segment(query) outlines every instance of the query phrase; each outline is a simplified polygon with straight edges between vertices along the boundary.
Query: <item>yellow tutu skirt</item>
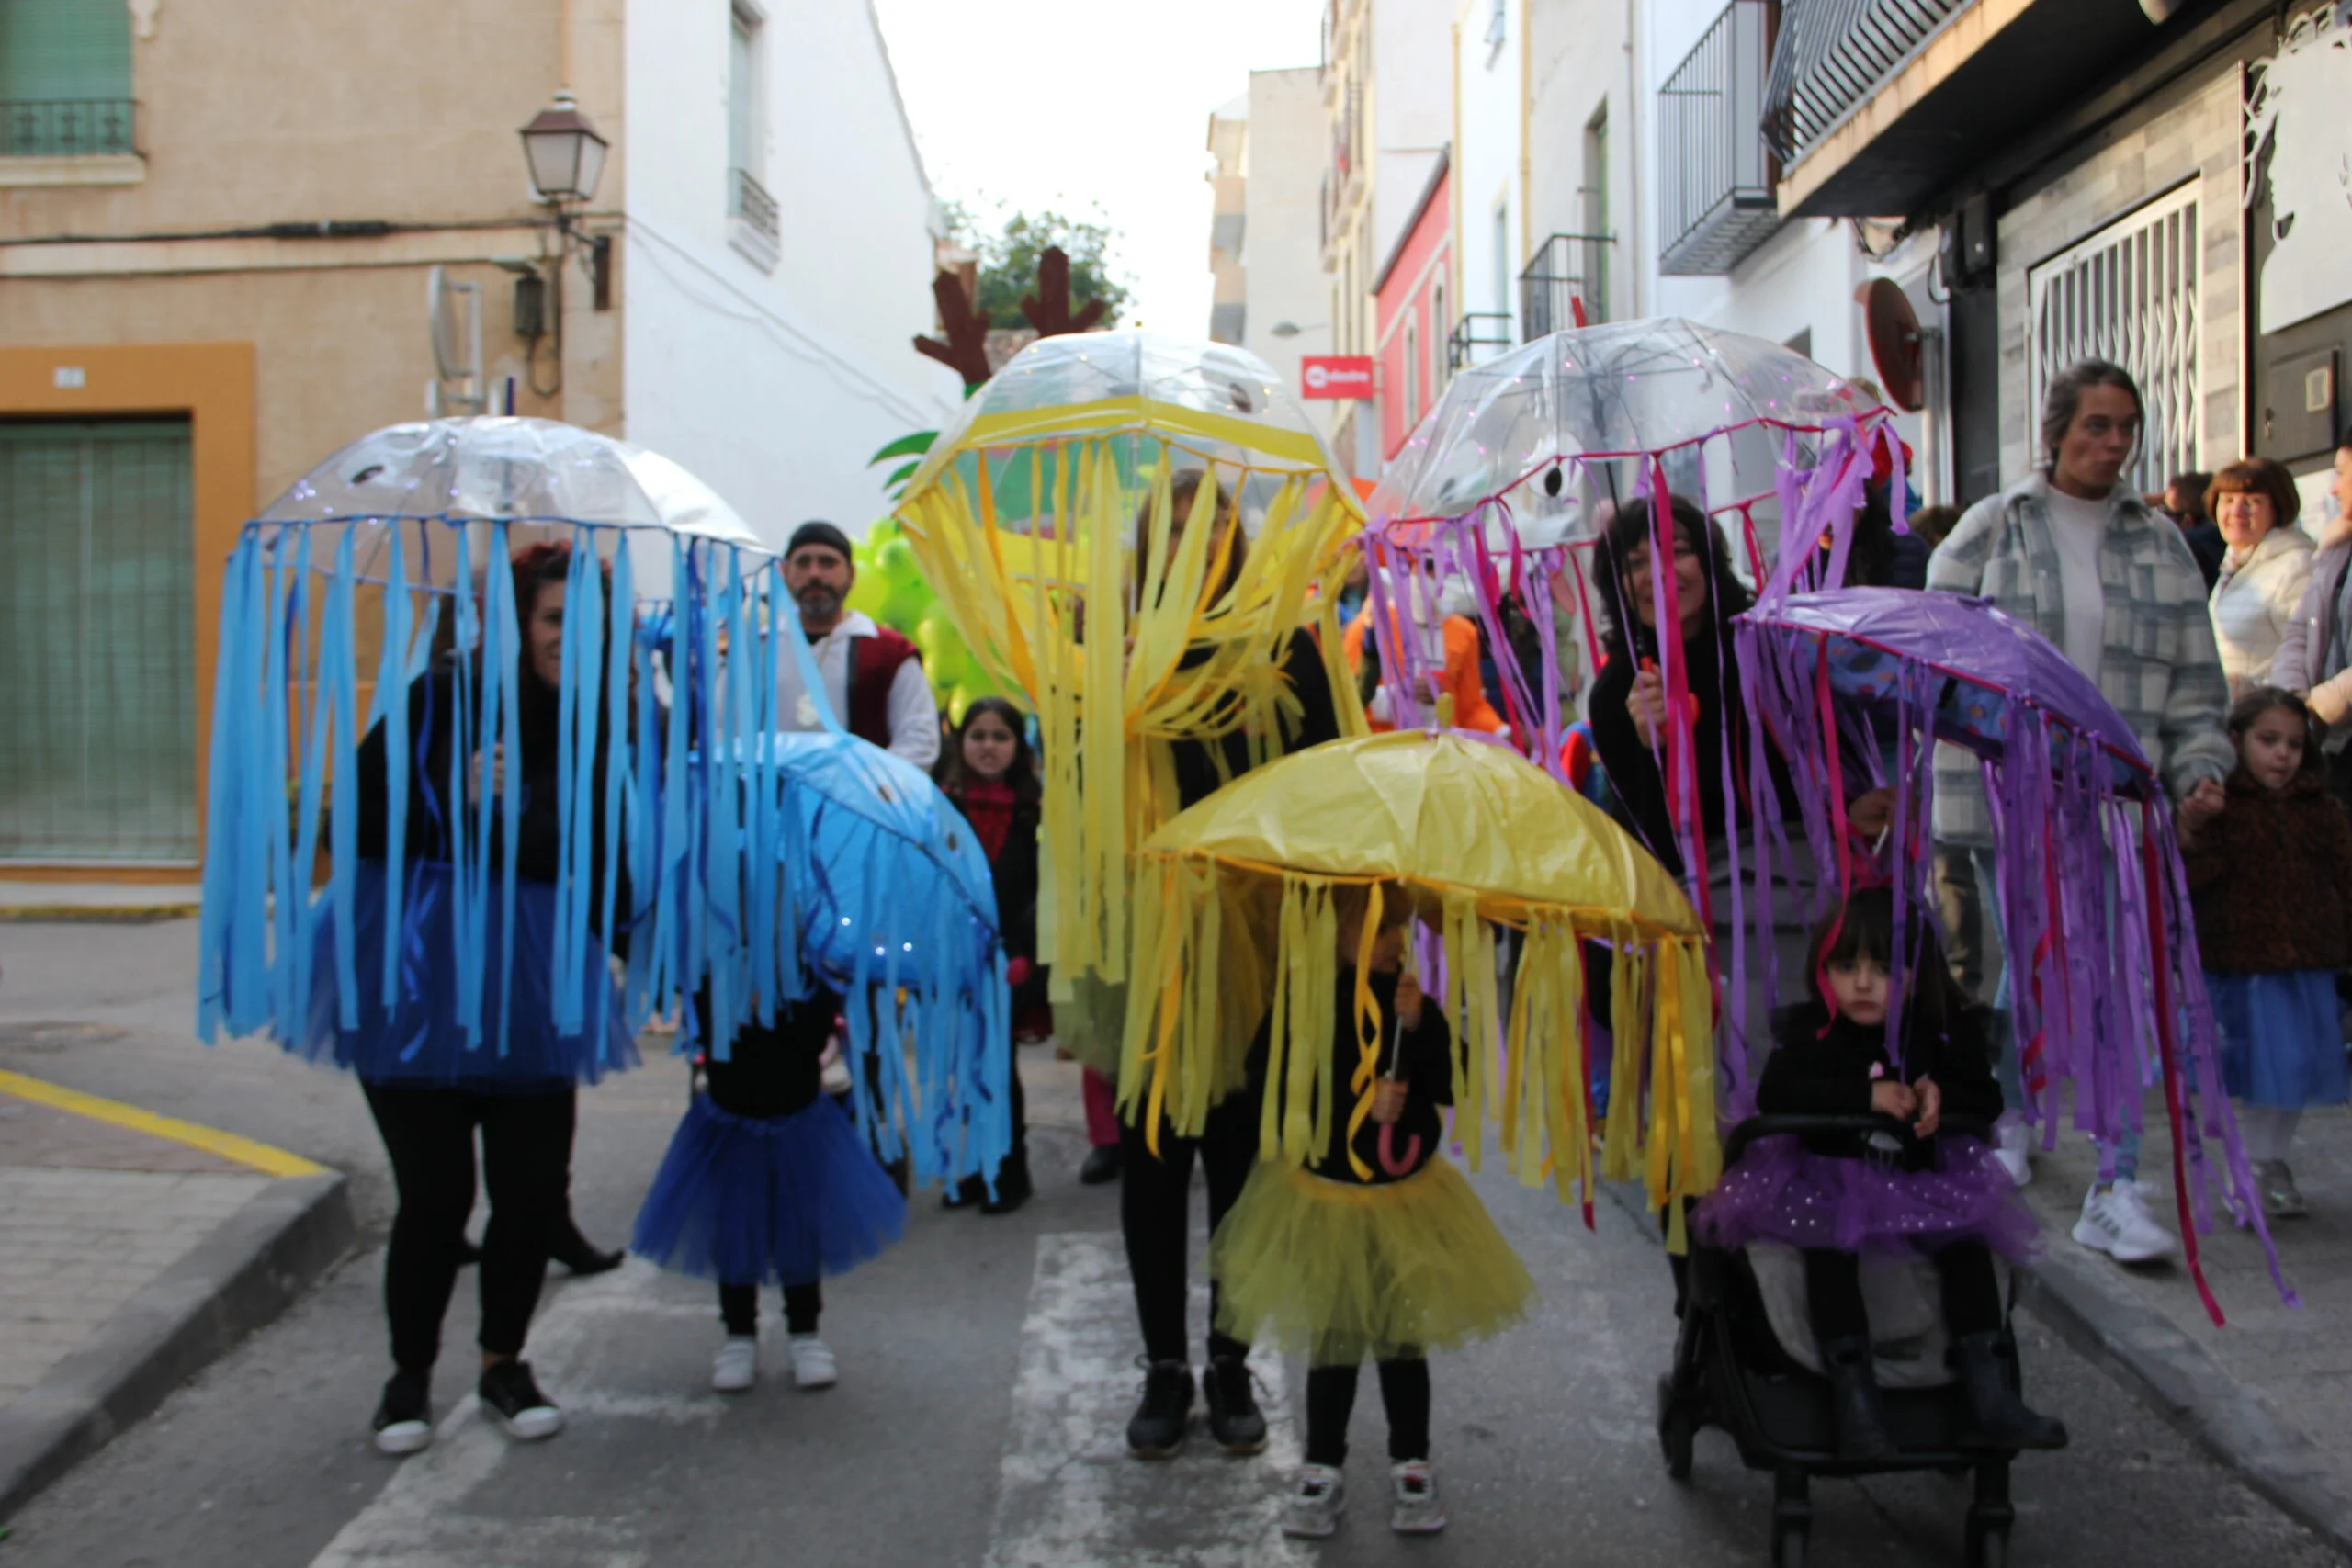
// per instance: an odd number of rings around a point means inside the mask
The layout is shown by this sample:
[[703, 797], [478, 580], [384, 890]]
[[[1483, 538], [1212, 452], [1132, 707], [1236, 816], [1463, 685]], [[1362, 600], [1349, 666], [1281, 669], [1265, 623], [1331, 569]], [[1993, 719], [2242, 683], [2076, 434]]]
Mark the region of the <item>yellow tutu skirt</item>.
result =
[[1451, 1348], [1518, 1323], [1533, 1295], [1533, 1282], [1464, 1177], [1441, 1156], [1408, 1179], [1381, 1186], [1332, 1181], [1287, 1164], [1261, 1163], [1212, 1239], [1211, 1267], [1220, 1287], [1217, 1328], [1245, 1341], [1307, 1355], [1316, 1365], [1354, 1364], [1430, 1348]]

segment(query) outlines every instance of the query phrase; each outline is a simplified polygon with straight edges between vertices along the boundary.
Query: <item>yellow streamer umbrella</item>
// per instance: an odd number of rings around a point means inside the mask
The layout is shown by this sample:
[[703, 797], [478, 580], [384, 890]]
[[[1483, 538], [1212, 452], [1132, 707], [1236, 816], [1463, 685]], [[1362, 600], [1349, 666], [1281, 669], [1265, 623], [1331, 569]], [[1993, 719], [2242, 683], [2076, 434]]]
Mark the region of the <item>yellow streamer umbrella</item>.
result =
[[[1253, 765], [1280, 749], [1280, 717], [1297, 710], [1280, 666], [1295, 633], [1317, 626], [1344, 734], [1363, 733], [1362, 712], [1340, 664], [1333, 604], [1363, 517], [1352, 486], [1338, 479], [1322, 436], [1263, 362], [1239, 349], [1129, 332], [1062, 335], [1035, 342], [966, 403], [910, 481], [896, 515], [918, 561], [974, 659], [1000, 683], [1023, 693], [1039, 717], [1048, 803], [1039, 939], [1060, 1002], [1083, 981], [1100, 992], [1125, 980], [1132, 851], [1178, 807], [1170, 745], [1247, 735]], [[1192, 471], [1210, 478], [1179, 511], [1179, 479]]]
[[[1197, 1134], [1213, 1104], [1240, 1082], [1248, 1042], [1272, 1016], [1262, 1155], [1299, 1162], [1325, 1146], [1332, 1113], [1369, 1114], [1381, 1024], [1359, 968], [1355, 1063], [1333, 1063], [1338, 887], [1370, 887], [1366, 932], [1377, 928], [1380, 899], [1407, 897], [1441, 938], [1445, 969], [1442, 1000], [1455, 1026], [1456, 1134], [1476, 1156], [1490, 1105], [1510, 1168], [1533, 1185], [1548, 1165], [1565, 1198], [1573, 1181], [1590, 1196], [1595, 1141], [1589, 1116], [1582, 945], [1604, 942], [1611, 953], [1612, 1091], [1600, 1137], [1600, 1174], [1622, 1180], [1641, 1173], [1654, 1205], [1712, 1190], [1720, 1170], [1705, 930], [1671, 876], [1601, 811], [1509, 749], [1457, 734], [1408, 731], [1321, 745], [1254, 772], [1167, 823], [1142, 846], [1136, 880], [1136, 922], [1121, 1096], [1154, 1129], [1164, 1112], [1178, 1134]], [[1506, 1017], [1500, 1012], [1496, 940], [1506, 926], [1524, 933]]]

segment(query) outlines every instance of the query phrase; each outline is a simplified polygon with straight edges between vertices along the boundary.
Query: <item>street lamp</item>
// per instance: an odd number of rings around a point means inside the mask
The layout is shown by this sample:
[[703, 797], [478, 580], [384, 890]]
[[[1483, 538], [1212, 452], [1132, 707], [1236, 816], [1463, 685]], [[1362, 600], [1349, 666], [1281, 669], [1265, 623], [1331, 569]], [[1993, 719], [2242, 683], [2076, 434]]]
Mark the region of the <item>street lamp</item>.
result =
[[562, 278], [565, 260], [576, 250], [584, 251], [594, 310], [610, 310], [610, 235], [584, 235], [575, 228], [567, 204], [585, 204], [595, 197], [609, 145], [564, 89], [519, 132], [535, 196], [551, 209], [558, 241], [548, 276], [544, 282], [535, 274], [516, 280], [516, 327], [533, 344], [530, 361], [537, 361], [536, 342], [543, 331], [551, 336], [556, 376], [552, 386], [540, 388], [533, 363], [526, 363], [534, 392], [551, 398], [562, 389]]
[[1290, 339], [1300, 335], [1305, 332], [1329, 326], [1329, 322], [1309, 323], [1304, 327], [1293, 321], [1285, 320], [1274, 324], [1270, 330], [1271, 335], [1283, 339]]
[[609, 145], [578, 107], [572, 95], [564, 90], [557, 94], [553, 102], [520, 131], [535, 193], [539, 200], [554, 204], [592, 200], [598, 186]]

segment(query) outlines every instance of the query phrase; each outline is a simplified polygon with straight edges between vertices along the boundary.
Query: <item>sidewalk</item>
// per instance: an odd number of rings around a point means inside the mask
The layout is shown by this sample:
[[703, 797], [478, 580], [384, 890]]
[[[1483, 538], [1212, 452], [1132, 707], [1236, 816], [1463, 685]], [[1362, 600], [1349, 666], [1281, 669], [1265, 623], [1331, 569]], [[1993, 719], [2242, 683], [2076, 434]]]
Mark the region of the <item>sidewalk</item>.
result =
[[346, 1250], [356, 1234], [342, 1176], [275, 1148], [0, 1071], [0, 1519], [240, 1338], [276, 1316]]
[[[2199, 1236], [2204, 1272], [2228, 1323], [2218, 1329], [2207, 1317], [2184, 1262], [2129, 1270], [2070, 1239], [2097, 1159], [2087, 1137], [2064, 1134], [2054, 1154], [2035, 1154], [2036, 1177], [2025, 1194], [2044, 1223], [2048, 1247], [2025, 1292], [2027, 1304], [2086, 1353], [2101, 1361], [2281, 1507], [2352, 1553], [2352, 1110], [2335, 1108], [2306, 1113], [2290, 1159], [2312, 1207], [2310, 1218], [2276, 1222], [2273, 1232], [2283, 1273], [2304, 1304], [2287, 1307], [2269, 1278], [2259, 1239], [2216, 1207], [2212, 1229]], [[2161, 1095], [2149, 1096], [2142, 1174], [2164, 1192], [2153, 1207], [2167, 1228], [2177, 1229], [2172, 1194], [2171, 1144]]]

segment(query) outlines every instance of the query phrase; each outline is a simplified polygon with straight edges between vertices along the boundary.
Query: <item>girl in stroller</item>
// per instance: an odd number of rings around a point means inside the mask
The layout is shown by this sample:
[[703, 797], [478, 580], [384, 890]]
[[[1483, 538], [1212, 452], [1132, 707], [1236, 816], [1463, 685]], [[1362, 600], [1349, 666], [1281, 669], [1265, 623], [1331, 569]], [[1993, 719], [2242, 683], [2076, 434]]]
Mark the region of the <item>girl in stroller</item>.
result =
[[2038, 1245], [2038, 1224], [1983, 1140], [1939, 1127], [1947, 1114], [1988, 1126], [2003, 1108], [1985, 1044], [1987, 1012], [1962, 998], [1924, 920], [1911, 919], [1899, 1052], [1887, 1040], [1894, 919], [1890, 890], [1858, 891], [1817, 928], [1808, 951], [1812, 997], [1785, 1016], [1758, 1090], [1758, 1110], [1766, 1115], [1880, 1115], [1901, 1126], [1901, 1134], [1776, 1135], [1758, 1139], [1695, 1210], [1702, 1239], [1729, 1249], [1765, 1240], [1802, 1251], [1811, 1318], [1833, 1394], [1839, 1459], [1864, 1462], [1894, 1455], [1877, 1386], [1860, 1279], [1863, 1251], [1932, 1255], [1941, 1279], [1944, 1313], [1962, 1391], [1973, 1419], [1962, 1447], [2056, 1449], [2066, 1441], [2062, 1423], [2030, 1410], [2012, 1390], [2002, 1363], [2003, 1305], [1992, 1254], [2020, 1259]]

